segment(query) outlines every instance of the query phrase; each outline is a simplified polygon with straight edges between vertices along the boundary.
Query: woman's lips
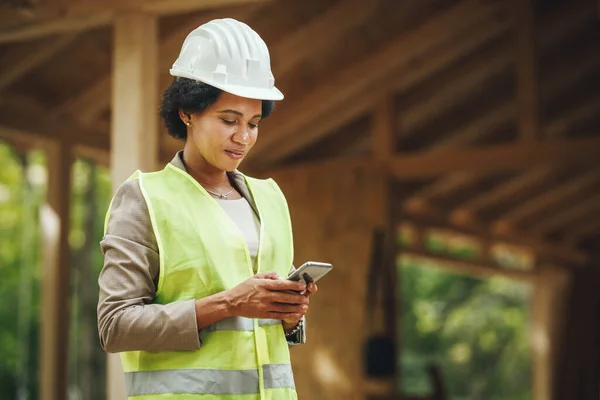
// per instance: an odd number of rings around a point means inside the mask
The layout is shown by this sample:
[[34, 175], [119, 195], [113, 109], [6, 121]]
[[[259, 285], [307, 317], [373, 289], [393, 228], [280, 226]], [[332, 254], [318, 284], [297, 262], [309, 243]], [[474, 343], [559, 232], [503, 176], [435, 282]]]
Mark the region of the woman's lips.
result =
[[225, 153], [231, 158], [235, 160], [239, 160], [243, 158], [245, 153], [231, 150], [225, 150]]

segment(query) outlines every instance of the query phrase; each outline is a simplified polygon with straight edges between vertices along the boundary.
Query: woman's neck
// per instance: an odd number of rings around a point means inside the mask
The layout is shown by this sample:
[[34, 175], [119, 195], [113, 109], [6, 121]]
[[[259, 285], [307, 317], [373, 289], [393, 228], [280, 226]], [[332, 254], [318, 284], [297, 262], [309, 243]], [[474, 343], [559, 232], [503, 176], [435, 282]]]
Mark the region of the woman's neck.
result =
[[225, 171], [220, 170], [211, 165], [199, 155], [194, 155], [191, 151], [187, 151], [184, 147], [183, 156], [183, 162], [188, 173], [203, 186], [207, 186], [210, 188], [229, 187], [230, 183]]

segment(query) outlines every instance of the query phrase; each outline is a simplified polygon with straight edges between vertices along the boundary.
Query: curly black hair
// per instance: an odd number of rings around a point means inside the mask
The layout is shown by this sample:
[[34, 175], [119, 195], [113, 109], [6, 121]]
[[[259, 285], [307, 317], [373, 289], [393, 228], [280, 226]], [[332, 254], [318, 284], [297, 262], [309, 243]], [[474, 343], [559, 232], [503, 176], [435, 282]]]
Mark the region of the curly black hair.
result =
[[[163, 94], [160, 109], [160, 115], [169, 134], [177, 139], [185, 141], [187, 138], [187, 129], [179, 114], [180, 109], [187, 113], [192, 113], [201, 112], [216, 101], [222, 92], [222, 90], [202, 82], [197, 81], [186, 78], [175, 77]], [[273, 111], [275, 107], [275, 102], [268, 100], [262, 100], [262, 119], [267, 118]]]

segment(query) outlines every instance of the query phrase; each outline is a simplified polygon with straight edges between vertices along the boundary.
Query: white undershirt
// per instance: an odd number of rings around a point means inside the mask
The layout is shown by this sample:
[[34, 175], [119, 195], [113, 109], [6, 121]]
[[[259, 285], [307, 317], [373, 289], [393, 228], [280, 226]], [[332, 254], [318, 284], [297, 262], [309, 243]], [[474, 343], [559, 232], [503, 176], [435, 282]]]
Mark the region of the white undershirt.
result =
[[256, 258], [258, 253], [260, 230], [260, 221], [250, 205], [244, 197], [240, 199], [232, 200], [224, 200], [216, 199], [217, 202], [223, 209], [238, 227], [246, 240], [253, 267], [256, 273]]

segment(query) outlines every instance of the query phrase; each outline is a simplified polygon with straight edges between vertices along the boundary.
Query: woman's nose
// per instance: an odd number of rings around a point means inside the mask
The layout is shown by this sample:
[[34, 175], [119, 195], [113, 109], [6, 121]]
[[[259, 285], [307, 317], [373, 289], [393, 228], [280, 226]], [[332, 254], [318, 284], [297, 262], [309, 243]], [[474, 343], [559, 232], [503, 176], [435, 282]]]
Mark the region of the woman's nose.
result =
[[238, 143], [245, 145], [249, 144], [250, 138], [250, 136], [246, 129], [240, 129], [242, 130], [236, 132], [233, 136], [233, 140]]

